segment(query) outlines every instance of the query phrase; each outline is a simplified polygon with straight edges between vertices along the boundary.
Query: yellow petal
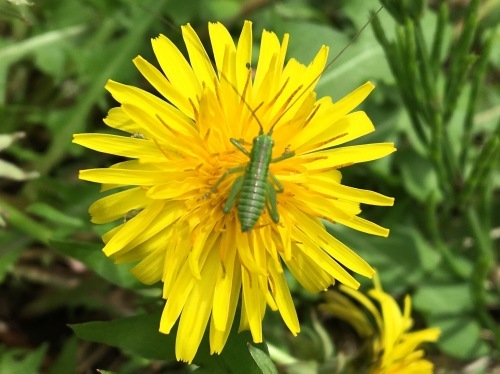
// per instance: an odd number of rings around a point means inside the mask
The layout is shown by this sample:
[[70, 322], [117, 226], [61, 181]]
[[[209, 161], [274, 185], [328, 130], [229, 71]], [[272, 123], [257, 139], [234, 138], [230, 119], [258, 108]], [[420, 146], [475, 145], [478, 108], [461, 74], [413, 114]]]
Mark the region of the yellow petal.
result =
[[[373, 338], [375, 333], [371, 319], [362, 309], [343, 293], [334, 290], [330, 290], [324, 295], [327, 303], [319, 305], [319, 310], [327, 313], [335, 317], [343, 320], [349, 323], [356, 331], [359, 336], [363, 338]], [[340, 286], [344, 289], [348, 289], [352, 292], [358, 292], [344, 286]]]
[[152, 185], [160, 183], [173, 177], [167, 173], [147, 170], [135, 170], [121, 169], [101, 168], [99, 169], [93, 169], [81, 170], [79, 174], [79, 179], [100, 183], [104, 183], [126, 185]]
[[[171, 291], [168, 296], [168, 298], [161, 317], [159, 331], [166, 334], [170, 333], [171, 330], [177, 320], [190, 296], [191, 292], [195, 286], [196, 280], [193, 276], [190, 270], [187, 262], [184, 262], [182, 266], [176, 274], [176, 278], [168, 285], [171, 286]], [[164, 281], [164, 287], [168, 284]]]
[[213, 88], [216, 75], [208, 55], [205, 50], [205, 49], [198, 36], [189, 23], [188, 25], [182, 27], [182, 33], [187, 49], [190, 58], [190, 62], [197, 79], [203, 85]]
[[[114, 254], [113, 257], [115, 264], [120, 264], [136, 262], [141, 260], [160, 248], [165, 252], [165, 256], [168, 252], [168, 244], [165, 247], [165, 243], [169, 243], [171, 241], [172, 233], [172, 227], [168, 227], [166, 228], [162, 228], [159, 232], [155, 230], [155, 233], [151, 233], [151, 235], [146, 235], [150, 237], [143, 241], [135, 243], [131, 242], [133, 246], [133, 250], [124, 251], [120, 251]], [[163, 264], [161, 264], [160, 269], [163, 278]]]
[[361, 292], [343, 285], [340, 285], [339, 289], [360, 303], [364, 308], [368, 310], [375, 320], [376, 324], [377, 324], [379, 333], [383, 330], [384, 322], [383, 318], [378, 309], [372, 301]]
[[[193, 123], [190, 118], [167, 102], [150, 93], [135, 87], [122, 84], [109, 80], [105, 87], [117, 101], [123, 104], [128, 104], [131, 106], [138, 107], [144, 112], [148, 113], [149, 117], [159, 118], [163, 121], [161, 124], [161, 129], [155, 129], [154, 135], [156, 134], [168, 125], [170, 131], [178, 132], [187, 137], [192, 141], [198, 141], [199, 136]], [[151, 129], [150, 125], [142, 123], [142, 128]]]
[[386, 237], [389, 235], [389, 229], [384, 228], [372, 222], [356, 216], [349, 220], [338, 217], [336, 218], [337, 222], [357, 230], [373, 235], [381, 236]]
[[383, 366], [389, 361], [393, 350], [400, 338], [404, 334], [403, 317], [400, 308], [392, 297], [384, 292], [377, 290], [371, 290], [369, 293], [371, 297], [377, 300], [380, 304], [382, 311], [382, 317], [384, 321], [384, 325], [383, 331], [381, 331], [383, 337], [384, 347], [382, 363]]
[[192, 100], [193, 102], [197, 102], [196, 97], [201, 94], [201, 85], [193, 71], [191, 67], [177, 47], [167, 38], [163, 35], [160, 36], [151, 40], [153, 49], [161, 68], [174, 88], [184, 93], [185, 97]]
[[154, 158], [164, 158], [163, 154], [155, 143], [149, 140], [137, 138], [120, 136], [105, 134], [96, 134], [89, 133], [85, 134], [74, 134], [73, 142], [83, 146], [97, 151], [125, 157], [136, 158]]
[[218, 257], [216, 251], [212, 251], [204, 265], [201, 274], [202, 278], [195, 282], [194, 286], [185, 304], [179, 323], [176, 340], [176, 355], [177, 359], [191, 363], [195, 356], [204, 333], [212, 310], [213, 296], [215, 285], [216, 274], [218, 265]]
[[213, 231], [213, 229], [215, 222], [212, 223], [201, 225], [195, 229], [192, 235], [192, 246], [188, 258], [190, 268], [194, 277], [199, 280], [201, 279], [201, 274], [200, 269], [203, 268], [208, 253], [211, 251], [214, 244], [218, 238], [218, 233]]
[[[339, 145], [360, 137], [374, 131], [375, 129], [371, 121], [365, 112], [354, 112], [347, 115], [335, 122], [330, 122], [329, 124], [323, 123], [327, 121], [328, 117], [322, 121], [315, 121], [320, 125], [323, 130], [313, 137], [306, 143], [304, 142], [302, 147], [295, 150], [297, 154], [305, 153], [311, 151], [317, 151]], [[308, 132], [309, 126], [307, 126], [304, 132], [305, 137]]]
[[249, 325], [253, 340], [255, 343], [259, 343], [263, 341], [262, 330], [262, 321], [264, 316], [265, 306], [265, 299], [263, 290], [260, 287], [260, 283], [257, 275], [253, 275], [244, 269], [242, 272], [242, 281], [243, 297], [245, 301], [244, 305]]
[[[184, 213], [182, 203], [176, 202], [164, 202], [165, 204], [163, 209], [152, 222], [147, 221], [145, 225], [141, 228], [140, 234], [123, 245], [119, 251], [113, 253], [113, 258], [122, 257], [128, 252], [132, 250], [136, 250], [137, 247], [145, 242], [150, 240], [161, 233], [162, 238], [168, 237], [172, 234], [164, 231], [169, 231], [172, 229], [170, 225], [177, 221], [179, 217]], [[168, 245], [164, 243], [163, 248], [168, 250]], [[131, 219], [134, 220], [137, 216]], [[142, 223], [138, 223], [139, 226]], [[154, 250], [154, 247], [150, 249]], [[154, 244], [155, 242], [149, 243]]]
[[273, 283], [274, 286], [273, 295], [274, 296], [281, 315], [285, 323], [294, 336], [300, 332], [300, 327], [294, 304], [283, 272], [279, 272], [277, 268], [274, 266], [274, 262], [270, 262], [269, 265], [270, 275], [270, 279]]
[[323, 173], [321, 174], [313, 175], [308, 178], [306, 185], [308, 188], [316, 192], [332, 197], [339, 198], [361, 203], [382, 206], [392, 206], [394, 203], [394, 199], [369, 190], [358, 189], [356, 188], [343, 185], [334, 181], [330, 173]]
[[130, 189], [109, 195], [96, 201], [90, 206], [89, 211], [92, 217], [91, 221], [97, 224], [110, 222], [119, 218], [123, 218], [128, 212], [146, 207], [152, 201], [146, 197], [146, 191], [141, 188], [130, 188]]
[[[236, 66], [237, 88], [239, 92], [243, 92], [244, 86], [247, 80], [247, 72], [248, 70], [247, 65], [252, 64], [252, 21], [245, 21], [239, 38], [237, 47], [236, 52]], [[248, 89], [251, 91], [251, 88]]]
[[110, 256], [126, 247], [131, 241], [141, 234], [143, 229], [151, 224], [163, 210], [165, 203], [161, 201], [156, 201], [148, 206], [136, 216], [124, 224], [121, 230], [114, 235], [106, 244], [102, 251], [108, 256]]
[[184, 175], [180, 173], [178, 176], [179, 180], [171, 180], [166, 183], [156, 185], [150, 188], [147, 193], [147, 196], [153, 199], [177, 199], [181, 198], [186, 199], [190, 198], [188, 195], [191, 191], [191, 195], [196, 199], [204, 195], [199, 191], [208, 185], [208, 181], [198, 177], [188, 177], [185, 172]]
[[193, 108], [188, 99], [183, 93], [174, 87], [158, 69], [138, 55], [133, 61], [136, 67], [158, 92], [178, 108], [185, 114], [194, 119]]
[[[109, 110], [107, 117], [103, 120], [106, 125], [110, 127], [115, 128], [119, 130], [124, 131], [130, 134], [140, 133], [142, 129], [135, 123], [126, 115], [121, 107], [116, 107]], [[151, 138], [151, 134], [142, 134], [147, 138]]]
[[302, 286], [311, 293], [317, 293], [328, 288], [328, 287], [334, 283], [334, 277], [327, 273], [323, 268], [319, 267], [316, 261], [306, 254], [307, 252], [296, 244], [292, 244], [292, 250], [294, 254], [293, 258], [290, 261], [282, 257], [288, 268], [293, 275]]
[[236, 51], [233, 40], [227, 29], [219, 22], [215, 23], [209, 23], [209, 31], [214, 57], [218, 72], [224, 71], [223, 67], [225, 57], [228, 52], [234, 54]]
[[306, 235], [314, 240], [318, 241], [321, 248], [333, 258], [344, 266], [354, 271], [359, 274], [369, 277], [373, 276], [375, 272], [363, 259], [348, 247], [326, 232], [321, 222], [314, 217], [309, 216], [297, 210], [295, 214], [296, 214], [302, 225], [301, 229]]
[[361, 162], [365, 162], [375, 160], [386, 156], [397, 150], [394, 147], [393, 143], [376, 143], [372, 144], [360, 145], [345, 147], [343, 147], [326, 150], [295, 156], [296, 159], [302, 162], [307, 162], [307, 170], [329, 170], [346, 166]]
[[264, 30], [262, 34], [258, 63], [255, 74], [253, 88], [254, 86], [254, 91], [258, 93], [258, 97], [266, 101], [268, 101], [277, 90], [280, 83], [279, 79], [276, 79], [275, 74], [277, 74], [277, 63], [279, 63], [280, 44], [276, 34]]
[[143, 283], [147, 285], [153, 284], [161, 280], [163, 264], [165, 260], [165, 251], [161, 247], [150, 253], [145, 257], [136, 265], [130, 270], [133, 275]]
[[216, 330], [220, 331], [224, 331], [228, 328], [227, 324], [229, 319], [234, 317], [234, 310], [232, 317], [230, 313], [231, 307], [234, 302], [233, 297], [238, 294], [241, 286], [240, 269], [240, 265], [236, 258], [236, 250], [233, 249], [228, 251], [224, 260], [218, 270], [217, 279], [215, 286], [214, 303], [213, 308], [212, 321]]
[[211, 322], [210, 333], [209, 337], [211, 350], [211, 354], [221, 352], [227, 340], [233, 323], [236, 310], [238, 303], [241, 287], [241, 269], [238, 260], [235, 258], [234, 264], [228, 263], [228, 266], [234, 265], [231, 289], [229, 296], [229, 304], [227, 304], [227, 311], [222, 312], [228, 317], [223, 316], [219, 316], [221, 320], [226, 319], [225, 327], [224, 325], [221, 331], [215, 327], [215, 320], [216, 308], [220, 309], [219, 306], [220, 301], [222, 307], [226, 304], [221, 300], [217, 298], [221, 295], [221, 291], [218, 292], [217, 283], [215, 288], [213, 312]]
[[345, 115], [353, 110], [363, 102], [370, 93], [375, 87], [371, 82], [367, 82], [356, 89], [335, 103], [335, 109], [338, 114], [336, 115]]
[[306, 234], [297, 230], [293, 233], [293, 237], [304, 245], [304, 251], [308, 257], [309, 257], [317, 264], [317, 268], [321, 268], [333, 277], [342, 283], [354, 288], [359, 287], [359, 283], [336, 261], [321, 248], [311, 239]]

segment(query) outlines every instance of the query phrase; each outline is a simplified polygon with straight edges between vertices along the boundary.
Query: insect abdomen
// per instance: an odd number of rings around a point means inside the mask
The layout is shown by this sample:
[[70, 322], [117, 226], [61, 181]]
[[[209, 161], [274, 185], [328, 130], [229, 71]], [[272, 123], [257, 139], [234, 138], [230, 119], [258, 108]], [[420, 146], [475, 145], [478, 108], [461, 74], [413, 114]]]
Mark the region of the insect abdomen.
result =
[[238, 216], [240, 221], [242, 232], [248, 232], [252, 230], [262, 213], [266, 203], [266, 189], [269, 166], [272, 155], [273, 142], [270, 136], [266, 135], [260, 135], [254, 139], [250, 160], [243, 176], [243, 182], [238, 203]]

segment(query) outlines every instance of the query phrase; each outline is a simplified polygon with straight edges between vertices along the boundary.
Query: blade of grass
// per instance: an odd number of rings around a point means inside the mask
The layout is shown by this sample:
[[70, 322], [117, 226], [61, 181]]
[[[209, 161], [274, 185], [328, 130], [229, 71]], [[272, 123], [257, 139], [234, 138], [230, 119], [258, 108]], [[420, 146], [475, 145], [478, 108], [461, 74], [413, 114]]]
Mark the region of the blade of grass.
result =
[[[123, 43], [123, 47], [113, 60], [106, 66], [104, 66], [100, 75], [94, 80], [92, 85], [88, 89], [75, 109], [70, 112], [61, 122], [60, 131], [55, 133], [51, 146], [47, 152], [40, 158], [36, 164], [36, 168], [42, 175], [48, 173], [59, 161], [63, 157], [71, 143], [72, 134], [81, 131], [84, 127], [90, 111], [92, 107], [96, 102], [96, 98], [102, 94], [104, 85], [109, 78], [129, 60], [132, 53], [139, 48], [139, 44], [144, 42], [144, 34], [151, 24], [157, 20], [153, 17], [145, 17], [142, 13], [142, 17], [138, 17], [139, 21], [134, 24], [133, 32], [129, 33]], [[151, 9], [151, 13], [155, 14], [167, 1], [157, 1]]]

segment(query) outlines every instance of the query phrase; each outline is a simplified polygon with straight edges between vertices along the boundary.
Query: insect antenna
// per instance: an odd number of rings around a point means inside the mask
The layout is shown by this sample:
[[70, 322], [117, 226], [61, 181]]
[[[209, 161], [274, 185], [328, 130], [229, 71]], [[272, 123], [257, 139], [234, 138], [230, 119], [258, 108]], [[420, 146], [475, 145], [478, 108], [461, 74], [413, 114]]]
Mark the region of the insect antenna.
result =
[[230, 81], [226, 78], [221, 71], [221, 75], [237, 94], [250, 112], [258, 124], [260, 129], [259, 134], [260, 135], [264, 133], [263, 126], [255, 112], [264, 105], [264, 101], [254, 108], [251, 107], [245, 99], [244, 96], [251, 80], [252, 70], [251, 64], [248, 61], [245, 66], [248, 70], [244, 88], [241, 95]]
[[[269, 133], [272, 133], [272, 131], [279, 121], [303, 96], [317, 81], [330, 67], [334, 63], [337, 61], [350, 46], [354, 42], [356, 41], [366, 28], [372, 21], [380, 12], [384, 8], [383, 4], [376, 12], [372, 13], [370, 17], [366, 23], [357, 31], [351, 39], [341, 50], [324, 68], [303, 90], [303, 86], [301, 85], [293, 92], [287, 100], [286, 103], [289, 104], [286, 108], [270, 127]], [[296, 96], [299, 90], [302, 90], [302, 92], [297, 96]], [[293, 99], [294, 95], [296, 97]]]
[[[220, 76], [235, 92], [239, 97], [241, 101], [249, 111], [251, 115], [256, 121], [259, 127], [259, 135], [264, 134], [264, 128], [256, 113], [264, 104], [264, 102], [259, 103], [254, 109], [247, 101], [244, 96], [251, 80], [252, 76], [252, 67], [250, 62], [246, 62], [245, 67], [247, 68], [248, 72], [244, 87], [241, 94], [234, 85], [225, 75], [222, 71], [218, 71], [218, 69], [215, 69]], [[143, 10], [166, 25], [175, 32], [180, 35], [184, 37], [180, 31], [178, 26], [166, 18], [160, 15], [150, 12], [147, 8], [140, 4], [140, 6]], [[204, 48], [199, 48], [199, 51], [202, 55], [207, 53]], [[191, 38], [194, 46], [198, 41]]]
[[[268, 135], [272, 134], [273, 130], [280, 120], [308, 91], [317, 81], [344, 53], [348, 49], [352, 43], [356, 41], [366, 28], [381, 11], [385, 7], [382, 5], [378, 10], [372, 13], [367, 22], [359, 29], [345, 46], [341, 50], [322, 70], [307, 86], [299, 85], [290, 95], [283, 105], [283, 109], [279, 116], [273, 123], [268, 131]], [[250, 62], [246, 62], [245, 66], [248, 72], [243, 91], [241, 94], [234, 85], [222, 71], [215, 69], [219, 75], [235, 92], [256, 121], [260, 129], [259, 134], [263, 134], [264, 128], [256, 113], [265, 103], [262, 102], [254, 108], [247, 102], [244, 96], [251, 80], [252, 70]], [[177, 33], [182, 35], [177, 26], [172, 22], [164, 17], [149, 12], [152, 16], [157, 18]], [[283, 86], [272, 101], [276, 101], [280, 94], [285, 90]], [[198, 48], [201, 54], [208, 54], [204, 48]], [[197, 45], [200, 40], [192, 40], [193, 45]], [[142, 6], [145, 11], [147, 10]]]

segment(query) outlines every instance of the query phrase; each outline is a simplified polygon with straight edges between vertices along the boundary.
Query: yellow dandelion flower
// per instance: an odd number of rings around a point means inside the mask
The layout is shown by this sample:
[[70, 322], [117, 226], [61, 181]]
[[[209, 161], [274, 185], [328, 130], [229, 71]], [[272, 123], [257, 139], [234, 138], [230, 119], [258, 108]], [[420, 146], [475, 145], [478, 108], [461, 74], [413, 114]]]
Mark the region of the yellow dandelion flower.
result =
[[[340, 285], [340, 291], [329, 291], [326, 295], [327, 303], [320, 305], [320, 309], [349, 323], [356, 331], [360, 337], [372, 340], [373, 363], [371, 364], [369, 372], [373, 374], [424, 374], [433, 372], [433, 364], [424, 358], [425, 352], [417, 347], [426, 342], [437, 342], [441, 330], [437, 328], [431, 328], [415, 331], [410, 331], [413, 325], [413, 321], [411, 317], [411, 300], [409, 295], [405, 296], [403, 313], [391, 295], [384, 292], [377, 277], [375, 277], [375, 288], [367, 292], [370, 298], [361, 292]], [[380, 306], [380, 312], [371, 299], [375, 300]], [[358, 304], [351, 301], [355, 300]]]
[[[361, 203], [391, 206], [394, 200], [379, 194], [342, 185], [340, 167], [384, 157], [395, 150], [392, 143], [334, 147], [373, 131], [373, 124], [364, 112], [354, 110], [375, 87], [368, 82], [335, 104], [327, 97], [316, 100], [313, 88], [326, 64], [328, 48], [323, 47], [308, 67], [292, 59], [285, 64], [288, 35], [280, 42], [274, 33], [263, 31], [259, 58], [254, 75], [250, 66], [252, 51], [252, 23], [246, 21], [236, 47], [227, 29], [221, 23], [209, 23], [209, 31], [215, 62], [214, 67], [193, 28], [189, 24], [181, 28], [189, 57], [189, 62], [169, 39], [162, 35], [151, 41], [161, 71], [139, 56], [134, 61], [137, 68], [163, 98], [131, 86], [109, 81], [105, 87], [121, 105], [110, 110], [105, 124], [129, 134], [125, 136], [102, 134], [76, 134], [73, 142], [91, 149], [132, 159], [101, 169], [81, 170], [80, 179], [103, 184], [103, 190], [121, 187], [119, 191], [95, 202], [90, 208], [93, 223], [104, 223], [119, 219], [131, 211], [140, 212], [104, 235], [104, 253], [119, 263], [138, 262], [131, 272], [146, 285], [163, 281], [163, 297], [166, 303], [160, 324], [160, 332], [168, 334], [179, 319], [176, 343], [176, 358], [191, 362], [209, 323], [211, 353], [220, 353], [227, 339], [241, 293], [240, 329], [250, 329], [254, 342], [262, 342], [262, 322], [266, 306], [279, 311], [285, 323], [294, 335], [301, 330], [284, 274], [284, 264], [307, 290], [314, 292], [324, 290], [336, 280], [356, 289], [359, 284], [345, 268], [371, 278], [374, 270], [353, 251], [326, 232], [321, 219], [339, 223], [370, 234], [388, 236], [388, 230], [359, 217]], [[269, 166], [270, 195], [276, 195], [275, 212], [267, 198], [267, 208], [260, 212], [253, 227], [242, 230], [236, 206], [223, 211], [231, 189], [249, 162], [249, 157], [234, 145], [250, 151], [253, 139], [259, 135], [261, 125], [263, 134], [269, 134], [272, 127], [272, 159], [287, 156]], [[220, 178], [235, 167], [242, 172], [228, 173], [225, 179]]]

